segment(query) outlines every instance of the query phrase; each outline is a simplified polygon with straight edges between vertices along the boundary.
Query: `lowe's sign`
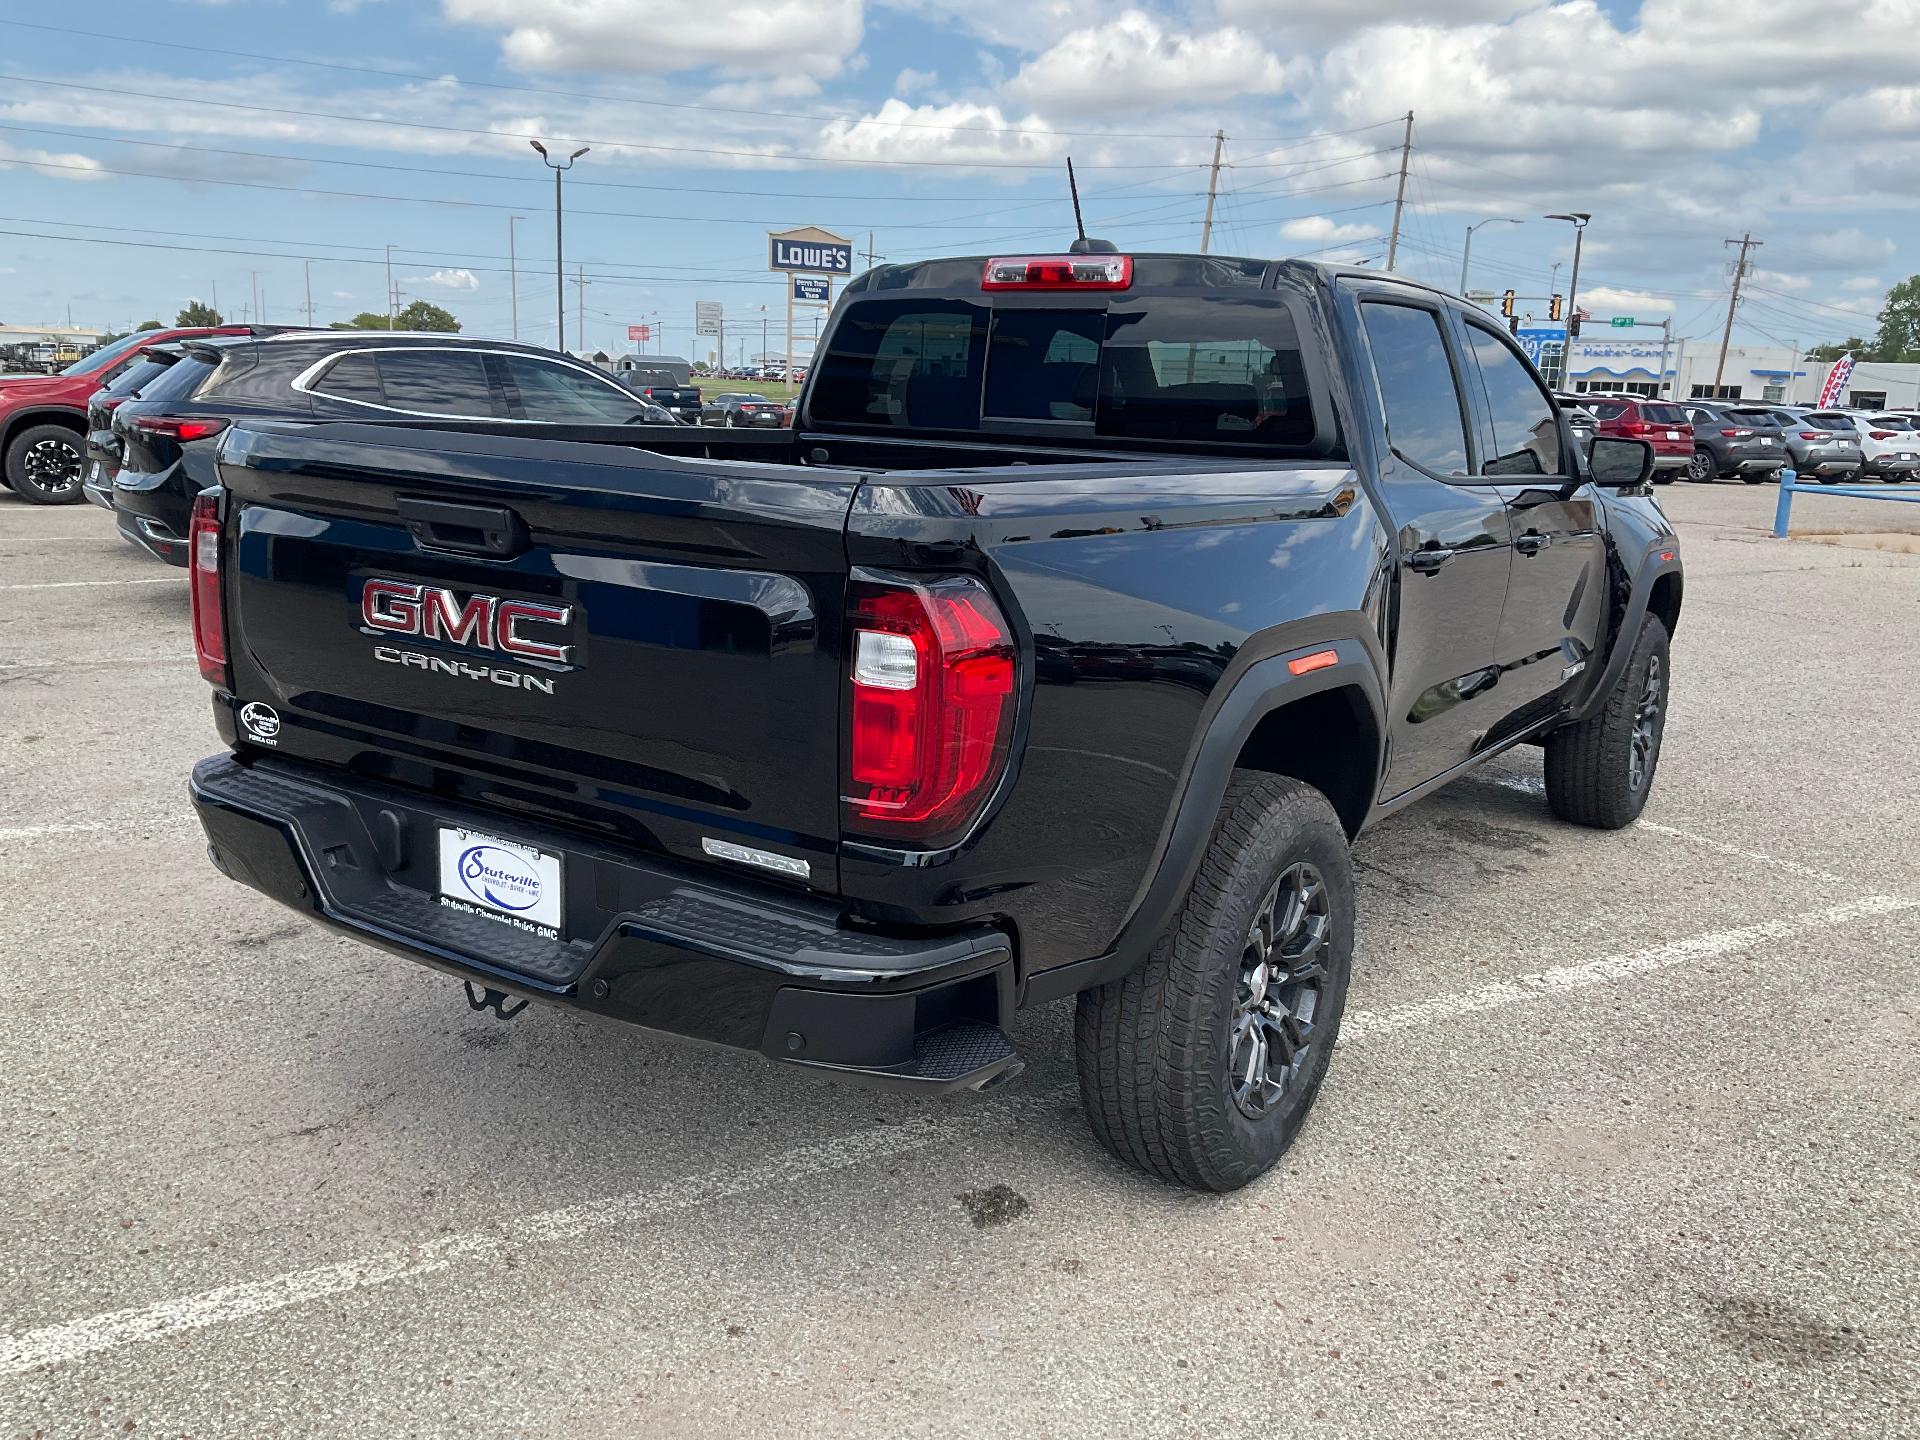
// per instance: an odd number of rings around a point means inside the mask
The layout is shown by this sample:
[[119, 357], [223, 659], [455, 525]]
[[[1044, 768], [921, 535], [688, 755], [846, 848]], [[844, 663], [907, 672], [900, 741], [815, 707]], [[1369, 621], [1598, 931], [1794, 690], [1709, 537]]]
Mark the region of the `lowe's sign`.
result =
[[770, 239], [770, 269], [780, 271], [850, 275], [852, 270], [853, 249], [851, 243], [837, 243], [789, 239], [773, 235]]

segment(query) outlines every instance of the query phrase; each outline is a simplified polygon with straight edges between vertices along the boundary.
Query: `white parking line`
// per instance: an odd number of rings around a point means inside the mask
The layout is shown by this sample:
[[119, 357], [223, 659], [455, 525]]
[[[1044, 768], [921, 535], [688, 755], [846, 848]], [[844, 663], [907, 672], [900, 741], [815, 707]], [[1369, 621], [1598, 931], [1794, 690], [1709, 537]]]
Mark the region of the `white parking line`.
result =
[[[571, 1239], [607, 1227], [657, 1219], [718, 1201], [905, 1154], [949, 1137], [955, 1125], [918, 1116], [903, 1123], [860, 1130], [819, 1143], [792, 1148], [745, 1169], [721, 1169], [610, 1198], [539, 1212], [496, 1230], [456, 1234], [368, 1256], [107, 1313], [0, 1338], [0, 1374], [16, 1374], [130, 1344], [153, 1341], [221, 1323], [265, 1314], [326, 1297], [438, 1272], [456, 1261], [497, 1254], [518, 1245]], [[982, 1112], [961, 1122], [979, 1124], [996, 1113]]]
[[79, 833], [97, 832], [109, 828], [107, 823], [60, 823], [6, 827], [0, 827], [0, 842], [31, 839]]
[[[725, 1168], [613, 1197], [535, 1213], [493, 1229], [446, 1236], [372, 1255], [91, 1316], [0, 1337], [0, 1375], [8, 1375], [281, 1310], [314, 1300], [439, 1272], [458, 1260], [500, 1253], [518, 1245], [579, 1238], [595, 1230], [668, 1216], [815, 1175], [824, 1175], [925, 1148], [968, 1129], [1006, 1122], [1004, 1105], [956, 1117], [923, 1116], [793, 1148], [744, 1168]], [[1780, 919], [1692, 936], [1655, 947], [1552, 969], [1387, 1011], [1351, 1013], [1344, 1021], [1342, 1044], [1417, 1029], [1450, 1016], [1497, 1009], [1712, 958], [1807, 931], [1920, 908], [1920, 900], [1877, 896]], [[1030, 1096], [1027, 1103], [1052, 1103], [1054, 1096]]]
[[1342, 1045], [1379, 1035], [1424, 1028], [1444, 1019], [1529, 1001], [1547, 995], [1580, 990], [1647, 973], [1715, 958], [1807, 931], [1920, 908], [1920, 899], [1873, 895], [1855, 901], [1751, 925], [1693, 935], [1648, 948], [1527, 974], [1385, 1011], [1357, 1011], [1342, 1020]]
[[54, 582], [37, 582], [0, 585], [0, 591], [26, 591], [74, 588], [170, 584], [185, 585], [187, 576], [183, 573], [178, 575], [108, 580], [89, 580]]
[[1756, 861], [1796, 874], [1854, 888], [1865, 888], [1862, 881], [1810, 867], [1769, 853], [1742, 848], [1679, 828], [1641, 819], [1635, 823], [1638, 828], [1674, 838], [1719, 854]]

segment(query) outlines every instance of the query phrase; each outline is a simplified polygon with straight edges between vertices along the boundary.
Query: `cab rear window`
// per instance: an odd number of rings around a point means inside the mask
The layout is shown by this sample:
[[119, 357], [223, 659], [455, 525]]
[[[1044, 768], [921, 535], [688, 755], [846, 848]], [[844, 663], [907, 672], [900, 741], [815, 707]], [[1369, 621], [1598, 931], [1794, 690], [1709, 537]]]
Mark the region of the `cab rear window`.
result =
[[1316, 440], [1311, 395], [1294, 312], [1282, 297], [1235, 294], [1118, 299], [1106, 307], [1038, 308], [942, 299], [873, 299], [850, 306], [836, 327], [815, 382], [810, 417], [817, 422], [922, 430], [1048, 432], [1193, 444], [1252, 444], [1307, 448]]

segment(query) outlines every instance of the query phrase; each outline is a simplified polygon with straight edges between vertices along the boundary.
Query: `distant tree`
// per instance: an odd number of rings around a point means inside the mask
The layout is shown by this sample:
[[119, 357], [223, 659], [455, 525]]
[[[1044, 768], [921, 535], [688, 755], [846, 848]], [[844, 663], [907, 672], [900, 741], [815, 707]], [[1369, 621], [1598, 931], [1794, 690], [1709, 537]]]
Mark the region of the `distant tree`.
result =
[[331, 323], [330, 328], [338, 330], [360, 329], [373, 330], [386, 330], [392, 327], [388, 318], [384, 313], [370, 312], [361, 312], [348, 321], [336, 321]]
[[218, 326], [224, 323], [222, 316], [210, 305], [197, 299], [190, 302], [177, 313], [175, 325], [185, 327], [201, 327]]
[[448, 311], [426, 300], [414, 300], [397, 313], [394, 320], [394, 328], [401, 330], [453, 333], [461, 329], [460, 322]]
[[1854, 336], [1836, 344], [1824, 344], [1813, 347], [1807, 354], [1810, 359], [1829, 362], [1837, 360], [1845, 354], [1851, 354], [1858, 360], [1872, 359], [1877, 344], [1862, 337]]
[[150, 319], [139, 323], [136, 327], [136, 332], [144, 332], [163, 328], [162, 322], [157, 319]]
[[1920, 274], [1892, 287], [1878, 316], [1879, 330], [1876, 338], [1874, 358], [1885, 361], [1920, 361]]

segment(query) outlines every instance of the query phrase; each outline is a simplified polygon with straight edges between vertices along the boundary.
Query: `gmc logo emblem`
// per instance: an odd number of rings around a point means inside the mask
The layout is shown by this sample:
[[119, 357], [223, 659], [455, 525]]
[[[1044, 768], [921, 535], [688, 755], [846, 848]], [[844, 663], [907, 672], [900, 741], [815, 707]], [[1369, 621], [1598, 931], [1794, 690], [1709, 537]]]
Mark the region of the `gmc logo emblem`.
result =
[[362, 614], [366, 626], [377, 632], [442, 640], [552, 664], [566, 664], [572, 646], [528, 637], [526, 627], [540, 625], [567, 626], [572, 616], [572, 606], [507, 599], [475, 593], [462, 602], [448, 589], [387, 579], [369, 579], [363, 587]]

